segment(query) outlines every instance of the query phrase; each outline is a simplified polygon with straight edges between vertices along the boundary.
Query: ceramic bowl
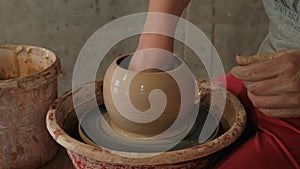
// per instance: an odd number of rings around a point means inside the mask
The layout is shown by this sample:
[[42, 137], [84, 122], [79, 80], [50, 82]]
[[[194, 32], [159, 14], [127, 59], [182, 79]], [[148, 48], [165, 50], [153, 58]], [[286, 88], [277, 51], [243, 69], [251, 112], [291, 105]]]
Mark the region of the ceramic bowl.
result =
[[[123, 55], [114, 60], [107, 70], [104, 79], [104, 85], [103, 89], [104, 95], [104, 102], [109, 115], [112, 120], [112, 127], [121, 134], [131, 137], [151, 137], [164, 133], [166, 138], [180, 133], [188, 127], [187, 119], [192, 111], [198, 97], [195, 97], [196, 90], [195, 79], [187, 65], [177, 57], [174, 57], [173, 69], [167, 71], [163, 71], [152, 69], [152, 71], [131, 71], [127, 69], [129, 63], [132, 55]], [[181, 122], [177, 121], [178, 125], [173, 125], [177, 118], [181, 118]], [[167, 135], [165, 131], [169, 128]]]
[[[101, 168], [105, 169], [128, 168], [139, 169], [162, 168], [166, 169], [170, 168], [175, 169], [186, 169], [195, 168], [199, 169], [204, 168], [211, 168], [216, 162], [216, 160], [219, 155], [219, 151], [233, 143], [242, 133], [246, 124], [246, 116], [244, 108], [238, 99], [228, 91], [227, 94], [226, 105], [221, 119], [221, 123], [223, 127], [223, 134], [214, 139], [199, 145], [184, 149], [170, 151], [154, 156], [147, 158], [135, 158], [143, 153], [127, 152], [119, 152], [127, 155], [125, 156], [118, 155], [115, 150], [113, 150], [100, 146], [94, 146], [86, 144], [78, 140], [80, 138], [72, 133], [77, 130], [78, 124], [78, 118], [74, 110], [73, 99], [80, 101], [78, 103], [80, 110], [90, 109], [93, 103], [91, 103], [92, 96], [88, 95], [87, 92], [92, 86], [96, 86], [96, 99], [99, 104], [103, 104], [103, 80], [98, 80], [98, 81], [81, 86], [76, 90], [68, 92], [54, 102], [49, 110], [46, 118], [47, 122], [47, 128], [52, 137], [62, 146], [67, 149], [68, 154], [74, 165], [78, 169], [86, 168], [95, 169]], [[218, 88], [211, 87], [211, 84], [199, 84], [200, 91], [207, 91], [208, 95], [209, 95], [210, 90], [218, 90]], [[203, 100], [209, 102], [209, 98]]]

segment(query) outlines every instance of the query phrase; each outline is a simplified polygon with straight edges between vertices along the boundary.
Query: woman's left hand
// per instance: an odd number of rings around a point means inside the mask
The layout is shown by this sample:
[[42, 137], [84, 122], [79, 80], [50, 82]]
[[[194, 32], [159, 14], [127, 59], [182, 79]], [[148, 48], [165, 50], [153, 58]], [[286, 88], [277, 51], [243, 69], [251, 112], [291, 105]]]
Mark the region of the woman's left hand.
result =
[[294, 49], [292, 50], [285, 50], [267, 54], [248, 56], [237, 56], [236, 60], [239, 65], [233, 68], [230, 73], [237, 78], [244, 81], [244, 83], [248, 91], [248, 96], [255, 107], [261, 110], [261, 112], [268, 116], [281, 118], [292, 117], [300, 117], [300, 49]]

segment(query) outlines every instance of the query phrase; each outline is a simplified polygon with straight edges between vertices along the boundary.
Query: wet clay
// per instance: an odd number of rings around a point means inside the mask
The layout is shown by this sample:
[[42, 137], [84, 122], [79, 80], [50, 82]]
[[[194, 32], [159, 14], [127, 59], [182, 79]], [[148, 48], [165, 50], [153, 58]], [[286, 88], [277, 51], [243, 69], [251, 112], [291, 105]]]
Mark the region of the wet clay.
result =
[[[104, 100], [107, 111], [112, 120], [111, 125], [119, 134], [129, 137], [140, 138], [152, 137], [163, 133], [168, 130], [168, 134], [163, 135], [169, 137], [183, 132], [186, 128], [188, 124], [187, 120], [190, 114], [192, 114], [196, 98], [195, 95], [195, 79], [193, 78], [193, 74], [188, 71], [186, 66], [178, 59], [177, 59], [173, 70], [165, 72], [155, 68], [151, 68], [140, 72], [130, 71], [126, 68], [131, 55], [124, 55], [115, 59], [114, 61], [107, 70], [104, 77], [103, 88]], [[174, 124], [179, 116], [183, 119], [175, 125]], [[158, 89], [164, 96], [162, 96], [158, 93], [152, 92]], [[173, 129], [169, 129], [172, 125]], [[164, 107], [161, 109], [157, 107]]]

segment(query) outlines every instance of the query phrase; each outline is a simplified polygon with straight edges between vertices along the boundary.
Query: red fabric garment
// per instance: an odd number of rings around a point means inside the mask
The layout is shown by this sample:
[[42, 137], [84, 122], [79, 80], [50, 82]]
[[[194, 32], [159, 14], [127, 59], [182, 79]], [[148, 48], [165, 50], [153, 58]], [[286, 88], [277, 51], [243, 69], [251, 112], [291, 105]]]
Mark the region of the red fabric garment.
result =
[[227, 84], [227, 89], [237, 96], [242, 102], [250, 116], [249, 120], [251, 120], [256, 128], [255, 134], [244, 142], [225, 158], [216, 168], [219, 169], [295, 169], [300, 169], [300, 118], [274, 118], [266, 116], [253, 106], [247, 96], [247, 91], [242, 82], [229, 74], [225, 76]]

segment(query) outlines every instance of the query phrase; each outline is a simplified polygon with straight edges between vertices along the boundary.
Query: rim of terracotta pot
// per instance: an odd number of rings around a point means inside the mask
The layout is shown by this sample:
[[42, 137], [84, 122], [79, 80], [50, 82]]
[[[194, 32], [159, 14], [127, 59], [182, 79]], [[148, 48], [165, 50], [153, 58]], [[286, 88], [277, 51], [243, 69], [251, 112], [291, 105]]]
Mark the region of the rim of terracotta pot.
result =
[[[172, 151], [163, 153], [155, 156], [144, 158], [135, 158], [141, 155], [146, 154], [148, 155], [152, 153], [148, 153], [122, 152], [120, 151], [110, 150], [103, 147], [99, 147], [86, 144], [75, 139], [70, 136], [57, 124], [56, 119], [56, 111], [63, 102], [67, 100], [67, 98], [72, 96], [72, 91], [70, 90], [64, 94], [61, 98], [57, 99], [51, 106], [47, 114], [46, 121], [47, 128], [52, 137], [62, 146], [68, 150], [78, 154], [80, 154], [89, 158], [106, 163], [129, 165], [135, 166], [140, 165], [159, 165], [179, 163], [194, 160], [214, 153], [226, 147], [235, 141], [242, 133], [246, 125], [246, 114], [244, 108], [238, 99], [234, 95], [227, 91], [227, 97], [235, 102], [236, 116], [235, 121], [231, 128], [224, 133], [218, 137], [212, 140], [206, 142], [200, 145], [195, 146], [190, 148]], [[79, 90], [83, 90], [84, 86], [92, 85], [96, 83], [102, 84], [104, 79], [100, 79], [95, 82], [86, 83], [73, 92], [77, 92]], [[121, 154], [126, 154], [126, 157], [115, 154], [114, 152]]]
[[61, 73], [61, 66], [59, 58], [50, 50], [42, 47], [26, 45], [0, 45], [0, 48], [5, 49], [13, 49], [17, 50], [17, 48], [22, 48], [22, 50], [26, 49], [26, 50], [30, 49], [34, 49], [42, 51], [48, 54], [48, 56], [54, 58], [54, 62], [46, 68], [40, 71], [24, 76], [8, 79], [0, 80], [0, 84], [1, 88], [12, 88], [16, 87], [20, 88], [29, 89], [31, 85], [27, 85], [27, 83], [32, 83], [32, 80], [38, 81], [40, 81], [35, 84], [43, 84], [48, 83], [49, 79], [51, 81], [52, 79], [57, 77], [57, 75]]

